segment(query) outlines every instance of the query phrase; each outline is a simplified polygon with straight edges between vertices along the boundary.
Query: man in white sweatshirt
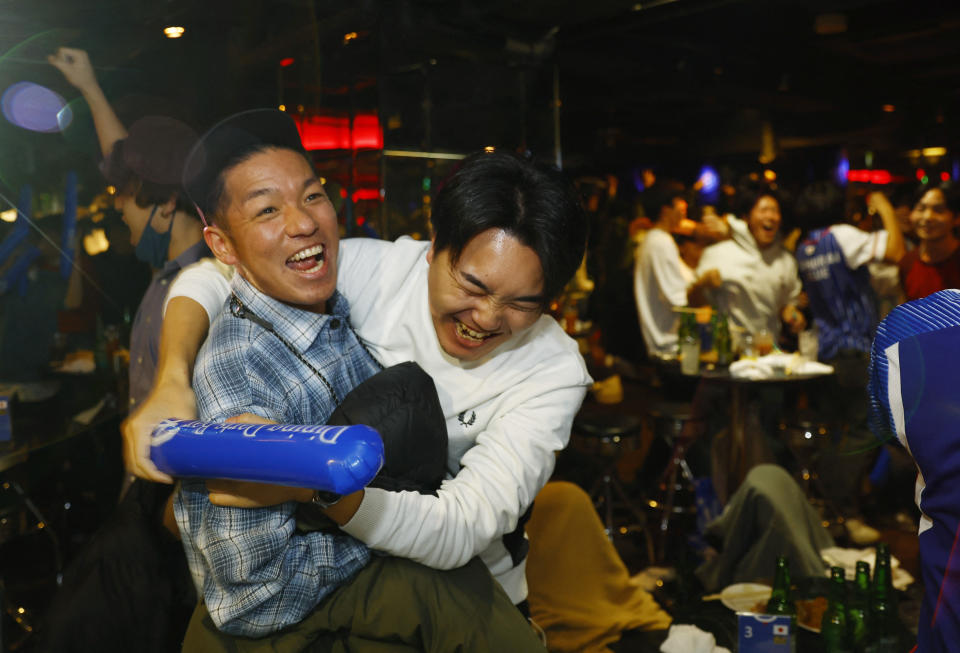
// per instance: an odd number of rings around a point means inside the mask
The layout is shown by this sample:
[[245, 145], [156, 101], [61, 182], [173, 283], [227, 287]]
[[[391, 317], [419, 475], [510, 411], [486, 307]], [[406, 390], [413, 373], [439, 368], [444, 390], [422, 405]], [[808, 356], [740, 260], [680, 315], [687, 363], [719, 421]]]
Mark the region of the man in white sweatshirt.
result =
[[[345, 497], [326, 511], [344, 530], [377, 550], [443, 569], [459, 567], [478, 555], [517, 605], [526, 602], [524, 519], [536, 495], [553, 471], [555, 453], [566, 446], [572, 422], [591, 380], [575, 344], [543, 310], [574, 274], [583, 254], [586, 226], [576, 198], [557, 172], [505, 153], [475, 154], [444, 184], [433, 205], [434, 241], [342, 240], [337, 288], [350, 302], [350, 318], [361, 340], [385, 366], [413, 359], [433, 377], [447, 421], [449, 440], [448, 475], [436, 496], [368, 489]], [[163, 348], [156, 393], [125, 425], [125, 452], [130, 472], [157, 480], [171, 480], [155, 470], [148, 457], [150, 428], [162, 417], [194, 415], [195, 407], [186, 386], [199, 341], [205, 335], [208, 317], [221, 308], [229, 286], [220, 274], [199, 268], [184, 275], [171, 290], [165, 322]], [[229, 505], [257, 505], [255, 490], [226, 483], [211, 486], [211, 500]]]

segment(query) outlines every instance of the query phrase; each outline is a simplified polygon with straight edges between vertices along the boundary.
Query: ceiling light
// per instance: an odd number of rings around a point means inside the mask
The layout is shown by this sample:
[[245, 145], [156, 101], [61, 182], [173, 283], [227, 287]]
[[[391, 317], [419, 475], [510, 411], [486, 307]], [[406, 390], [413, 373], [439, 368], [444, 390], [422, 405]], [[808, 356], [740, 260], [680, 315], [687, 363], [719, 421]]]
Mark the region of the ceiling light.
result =
[[882, 111], [885, 112], [890, 113], [895, 112], [896, 108], [895, 105], [891, 104], [884, 104], [882, 107]]
[[929, 147], [921, 149], [923, 156], [928, 157], [938, 157], [943, 156], [947, 153], [947, 149], [944, 147]]
[[286, 107], [285, 104], [280, 104], [277, 108], [281, 111], [286, 111]]
[[346, 44], [353, 40], [357, 39], [358, 35], [357, 32], [350, 32], [345, 34], [344, 33], [343, 42], [345, 44]]
[[5, 211], [0, 212], [0, 220], [10, 223], [15, 222], [17, 218], [17, 209], [10, 209]]
[[184, 27], [180, 26], [171, 26], [164, 28], [164, 34], [169, 38], [174, 39], [182, 37], [185, 31]]

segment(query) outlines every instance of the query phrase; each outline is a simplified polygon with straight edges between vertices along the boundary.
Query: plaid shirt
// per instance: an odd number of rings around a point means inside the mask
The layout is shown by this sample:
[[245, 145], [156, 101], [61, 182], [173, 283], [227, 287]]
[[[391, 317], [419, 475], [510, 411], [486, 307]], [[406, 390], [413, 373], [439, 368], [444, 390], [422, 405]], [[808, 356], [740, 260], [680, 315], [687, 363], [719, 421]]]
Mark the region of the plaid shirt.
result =
[[[218, 507], [210, 503], [203, 480], [184, 479], [175, 501], [175, 512], [190, 569], [214, 623], [225, 633], [254, 637], [268, 634], [304, 619], [327, 594], [351, 578], [370, 560], [370, 552], [364, 544], [343, 533], [297, 532], [294, 501], [266, 508], [248, 509]], [[200, 419], [216, 422], [247, 411], [287, 424], [324, 424], [337, 404], [323, 382], [268, 330], [250, 319], [236, 318], [226, 305], [214, 322], [196, 363], [194, 381]], [[296, 309], [262, 295], [238, 274], [232, 281], [233, 292], [254, 315], [266, 321], [328, 380], [340, 400], [355, 386], [379, 370], [378, 364], [364, 349], [348, 322], [349, 308], [346, 299], [336, 293], [328, 302], [328, 314], [320, 315]]]

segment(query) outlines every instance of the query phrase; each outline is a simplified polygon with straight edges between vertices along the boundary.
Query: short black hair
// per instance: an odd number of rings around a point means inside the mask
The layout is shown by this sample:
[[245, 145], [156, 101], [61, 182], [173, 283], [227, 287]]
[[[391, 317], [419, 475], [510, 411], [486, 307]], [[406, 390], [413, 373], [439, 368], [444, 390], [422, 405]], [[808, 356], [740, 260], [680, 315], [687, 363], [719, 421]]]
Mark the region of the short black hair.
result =
[[[188, 196], [196, 205], [202, 219], [215, 219], [221, 210], [226, 173], [232, 168], [258, 153], [272, 148], [289, 149], [302, 155], [315, 173], [312, 161], [303, 146], [295, 123], [289, 115], [276, 109], [253, 109], [232, 115], [220, 121], [205, 133], [187, 155], [183, 170], [182, 184]], [[225, 221], [219, 221], [220, 228], [226, 228]]]
[[641, 202], [644, 208], [645, 216], [655, 223], [660, 219], [660, 214], [663, 207], [672, 207], [674, 202], [678, 198], [682, 198], [684, 194], [682, 186], [664, 181], [653, 184], [641, 194]]
[[507, 152], [500, 151], [488, 152], [484, 151], [468, 156], [439, 189], [434, 201], [432, 219], [435, 252], [447, 251], [452, 262], [456, 262], [471, 239], [490, 229], [502, 229], [536, 252], [542, 266], [544, 281], [544, 306], [560, 293], [579, 267], [585, 251], [587, 232], [587, 220], [573, 186], [556, 168]]
[[794, 205], [794, 214], [800, 227], [806, 232], [836, 224], [844, 221], [845, 209], [845, 199], [843, 193], [836, 183], [828, 181], [817, 181], [809, 184], [801, 190]]

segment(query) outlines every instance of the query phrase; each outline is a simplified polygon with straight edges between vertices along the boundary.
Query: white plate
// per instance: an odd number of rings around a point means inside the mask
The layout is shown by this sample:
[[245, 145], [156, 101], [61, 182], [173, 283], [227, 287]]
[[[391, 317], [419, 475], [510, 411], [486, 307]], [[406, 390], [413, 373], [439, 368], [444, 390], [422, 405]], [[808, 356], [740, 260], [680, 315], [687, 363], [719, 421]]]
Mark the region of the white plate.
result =
[[721, 602], [730, 609], [736, 612], [742, 612], [753, 611], [754, 606], [759, 602], [767, 603], [773, 590], [770, 586], [756, 583], [737, 583], [729, 586], [722, 590], [720, 597]]

